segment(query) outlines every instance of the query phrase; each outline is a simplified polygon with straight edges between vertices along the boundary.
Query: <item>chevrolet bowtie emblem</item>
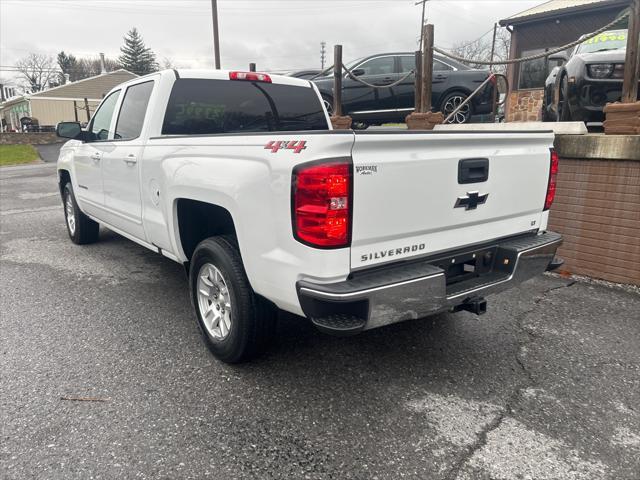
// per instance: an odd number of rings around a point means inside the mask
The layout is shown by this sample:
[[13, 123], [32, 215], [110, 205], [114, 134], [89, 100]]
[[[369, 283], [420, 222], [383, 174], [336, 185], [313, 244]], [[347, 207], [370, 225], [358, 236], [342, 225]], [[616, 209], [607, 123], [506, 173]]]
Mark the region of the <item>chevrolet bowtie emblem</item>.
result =
[[489, 194], [480, 195], [477, 191], [475, 192], [467, 192], [467, 196], [457, 198], [454, 208], [458, 208], [463, 207], [467, 210], [476, 209], [478, 205], [484, 204], [487, 200]]

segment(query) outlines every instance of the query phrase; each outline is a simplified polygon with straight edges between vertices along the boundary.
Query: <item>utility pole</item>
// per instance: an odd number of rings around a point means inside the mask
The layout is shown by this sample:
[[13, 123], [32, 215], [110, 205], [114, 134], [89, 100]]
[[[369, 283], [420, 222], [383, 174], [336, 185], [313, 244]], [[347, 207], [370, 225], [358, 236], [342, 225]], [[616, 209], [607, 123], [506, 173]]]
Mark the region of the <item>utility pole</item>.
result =
[[326, 48], [326, 42], [322, 41], [321, 44], [321, 48], [320, 52], [321, 58], [321, 69], [324, 70], [325, 68]]
[[[492, 74], [494, 70], [493, 60], [494, 61], [496, 42], [497, 30], [498, 24], [494, 23], [492, 44], [491, 51], [490, 62], [492, 62], [489, 69]], [[498, 85], [496, 79], [495, 86], [496, 91], [493, 92], [492, 101], [492, 121], [495, 122], [497, 105], [498, 97], [499, 93], [498, 92]]]
[[[496, 22], [494, 25], [493, 32], [492, 45], [491, 49], [490, 62], [494, 62], [495, 50], [496, 43], [497, 29], [498, 25]], [[493, 63], [491, 63], [490, 67], [490, 71], [493, 71]]]
[[423, 57], [422, 62], [422, 81], [421, 104], [420, 111], [423, 113], [431, 112], [432, 104], [432, 87], [433, 65], [434, 26], [432, 24], [428, 24], [423, 27], [423, 36], [424, 42], [422, 46], [422, 53]]
[[334, 67], [333, 71], [334, 77], [334, 94], [333, 115], [337, 117], [342, 116], [342, 45], [334, 45]]
[[632, 103], [637, 101], [638, 91], [638, 85], [640, 74], [640, 52], [639, 48], [640, 36], [640, 0], [630, 0], [630, 13], [628, 19], [628, 24], [626, 54], [621, 103]]
[[219, 36], [218, 19], [217, 0], [211, 0], [212, 16], [213, 31], [214, 53], [214, 57], [215, 69], [221, 69], [220, 62]]
[[421, 34], [420, 39], [420, 48], [422, 48], [424, 40], [424, 36], [425, 14], [426, 2], [429, 0], [418, 0], [414, 5], [422, 4], [421, 26], [420, 29]]

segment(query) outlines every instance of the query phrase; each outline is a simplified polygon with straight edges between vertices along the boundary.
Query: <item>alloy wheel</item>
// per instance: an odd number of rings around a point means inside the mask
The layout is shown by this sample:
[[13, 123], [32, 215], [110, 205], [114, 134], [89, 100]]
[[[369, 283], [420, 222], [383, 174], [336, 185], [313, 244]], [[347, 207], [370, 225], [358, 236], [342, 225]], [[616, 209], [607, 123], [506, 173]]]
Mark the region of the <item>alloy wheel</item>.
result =
[[75, 234], [76, 224], [75, 211], [71, 195], [67, 194], [65, 201], [65, 208], [67, 225], [72, 236]]
[[[442, 108], [445, 118], [448, 116], [466, 100], [466, 97], [461, 95], [455, 95], [448, 98]], [[449, 119], [448, 123], [453, 123], [460, 124], [464, 123], [468, 120], [470, 113], [470, 106], [468, 102], [450, 119]]]
[[210, 336], [217, 340], [224, 340], [228, 335], [231, 329], [232, 311], [232, 305], [230, 292], [228, 284], [219, 269], [214, 265], [210, 263], [204, 263], [200, 269], [198, 274], [197, 289], [197, 297], [199, 312], [206, 329]]

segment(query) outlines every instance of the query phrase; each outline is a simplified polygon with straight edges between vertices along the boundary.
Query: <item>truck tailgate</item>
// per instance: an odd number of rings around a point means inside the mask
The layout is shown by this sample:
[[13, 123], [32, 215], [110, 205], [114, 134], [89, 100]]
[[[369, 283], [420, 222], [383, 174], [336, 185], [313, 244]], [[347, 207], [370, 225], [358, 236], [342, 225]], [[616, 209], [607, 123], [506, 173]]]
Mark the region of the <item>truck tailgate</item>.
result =
[[[538, 229], [543, 221], [543, 210], [550, 166], [550, 151], [554, 138], [551, 132], [476, 133], [468, 132], [399, 132], [387, 133], [371, 131], [356, 134], [353, 150], [354, 178], [351, 268], [356, 269], [431, 254]], [[470, 175], [481, 174], [488, 164], [487, 180], [460, 184], [460, 173], [464, 178], [469, 172], [468, 166], [475, 170]]]

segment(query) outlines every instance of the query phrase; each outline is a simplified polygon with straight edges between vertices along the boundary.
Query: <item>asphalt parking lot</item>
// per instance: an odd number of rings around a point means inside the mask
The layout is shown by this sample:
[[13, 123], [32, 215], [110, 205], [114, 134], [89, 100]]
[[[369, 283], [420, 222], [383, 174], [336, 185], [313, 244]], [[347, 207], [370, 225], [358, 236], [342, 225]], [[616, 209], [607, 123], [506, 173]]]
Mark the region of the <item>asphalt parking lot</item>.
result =
[[[75, 247], [67, 238], [52, 164], [0, 169], [0, 377], [0, 478], [5, 479], [173, 478], [494, 479], [640, 479], [640, 295], [631, 291], [547, 275], [489, 299], [489, 313], [479, 318], [465, 312], [395, 325], [350, 338], [334, 338], [318, 333], [302, 319], [281, 315], [276, 343], [265, 356], [250, 364], [230, 367], [215, 360], [201, 341], [192, 314], [182, 267], [104, 229], [99, 244]], [[78, 396], [96, 401], [75, 401]]]

